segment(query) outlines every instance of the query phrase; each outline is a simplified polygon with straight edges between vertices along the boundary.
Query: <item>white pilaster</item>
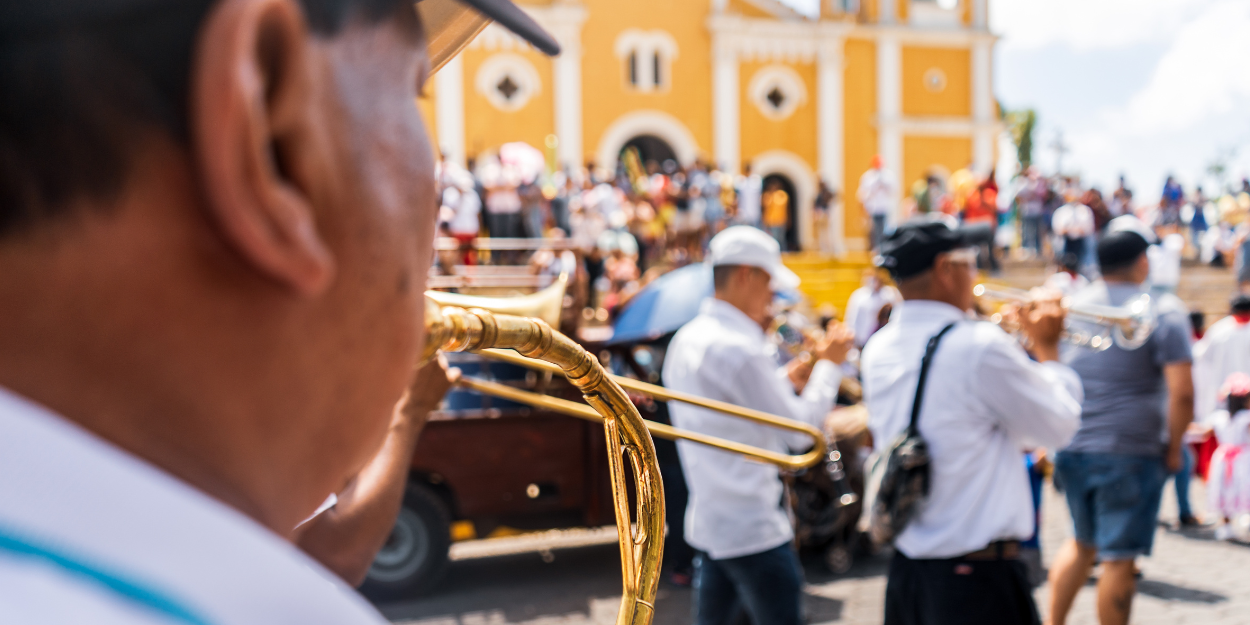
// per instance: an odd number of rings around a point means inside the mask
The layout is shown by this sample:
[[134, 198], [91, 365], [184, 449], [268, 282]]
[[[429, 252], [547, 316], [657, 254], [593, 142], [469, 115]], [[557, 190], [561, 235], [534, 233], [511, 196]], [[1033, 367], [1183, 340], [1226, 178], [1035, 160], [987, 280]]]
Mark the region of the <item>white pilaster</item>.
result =
[[898, 20], [898, 13], [896, 3], [899, 1], [908, 1], [906, 0], [880, 0], [878, 7], [879, 14], [878, 17], [878, 22], [882, 24], [895, 24]]
[[844, 96], [843, 80], [844, 76], [843, 38], [823, 39], [820, 43], [817, 60], [818, 152], [818, 174], [831, 188], [839, 191], [839, 200], [829, 208], [829, 225], [834, 255], [841, 256], [845, 253], [843, 205], [841, 199], [846, 193], [844, 182], [844, 116], [843, 112]]
[[534, 15], [543, 27], [551, 33], [561, 47], [561, 54], [552, 60], [553, 70], [554, 128], [558, 141], [556, 166], [577, 168], [583, 164], [582, 81], [582, 54], [581, 37], [582, 27], [587, 17], [587, 11], [583, 5], [570, 2], [558, 2], [541, 12], [535, 11]]
[[984, 30], [988, 28], [988, 0], [972, 0], [973, 4], [973, 20], [972, 27], [978, 30]]
[[978, 40], [973, 43], [971, 50], [972, 95], [973, 139], [973, 167], [978, 173], [985, 174], [993, 167], [993, 157], [995, 133], [994, 124], [994, 106], [991, 85], [991, 40]]
[[463, 67], [462, 56], [458, 54], [448, 61], [444, 67], [435, 74], [435, 110], [437, 137], [440, 149], [449, 161], [464, 166], [466, 162], [465, 145]]
[[[903, 137], [901, 127], [901, 47], [899, 41], [891, 33], [882, 35], [877, 41], [877, 61], [878, 151], [883, 161], [884, 167], [894, 173], [901, 185], [907, 183], [903, 181]], [[894, 220], [898, 221], [898, 195], [896, 191]]]
[[716, 163], [726, 172], [736, 174], [740, 169], [740, 151], [739, 68], [737, 52], [718, 34], [714, 34], [713, 49], [713, 96], [714, 150]]

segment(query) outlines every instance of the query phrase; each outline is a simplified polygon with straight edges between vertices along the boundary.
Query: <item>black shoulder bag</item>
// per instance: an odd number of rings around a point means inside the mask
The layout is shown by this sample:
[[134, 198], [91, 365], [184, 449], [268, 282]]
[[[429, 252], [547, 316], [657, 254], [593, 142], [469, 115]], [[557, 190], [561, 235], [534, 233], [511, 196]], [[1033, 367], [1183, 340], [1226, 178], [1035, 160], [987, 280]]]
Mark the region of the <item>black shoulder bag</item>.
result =
[[927, 445], [919, 433], [917, 425], [928, 373], [933, 356], [942, 337], [957, 324], [951, 322], [929, 340], [922, 361], [908, 427], [891, 443], [886, 456], [877, 463], [884, 462], [884, 469], [870, 515], [870, 530], [872, 539], [879, 544], [890, 544], [915, 516], [920, 504], [928, 495], [930, 483], [930, 458]]

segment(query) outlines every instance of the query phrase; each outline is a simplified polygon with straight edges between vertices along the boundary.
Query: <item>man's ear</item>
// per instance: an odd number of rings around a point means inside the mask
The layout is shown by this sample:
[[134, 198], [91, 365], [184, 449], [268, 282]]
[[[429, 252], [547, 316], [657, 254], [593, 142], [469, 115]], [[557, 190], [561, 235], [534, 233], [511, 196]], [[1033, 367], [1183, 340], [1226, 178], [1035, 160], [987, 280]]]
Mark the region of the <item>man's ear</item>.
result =
[[224, 0], [216, 4], [199, 35], [191, 85], [191, 119], [194, 151], [208, 210], [223, 239], [257, 271], [303, 295], [315, 295], [326, 290], [334, 278], [335, 260], [318, 226], [316, 185], [330, 178], [332, 154], [316, 114], [316, 52], [300, 8], [291, 0]]

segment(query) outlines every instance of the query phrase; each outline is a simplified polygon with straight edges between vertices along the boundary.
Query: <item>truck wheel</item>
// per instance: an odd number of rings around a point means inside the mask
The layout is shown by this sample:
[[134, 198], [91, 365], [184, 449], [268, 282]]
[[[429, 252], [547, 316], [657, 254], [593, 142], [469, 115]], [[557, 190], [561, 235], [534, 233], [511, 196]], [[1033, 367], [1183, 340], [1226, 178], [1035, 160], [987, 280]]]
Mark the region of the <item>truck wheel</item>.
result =
[[407, 488], [404, 501], [391, 534], [377, 555], [359, 591], [367, 597], [374, 600], [398, 598], [420, 594], [431, 590], [440, 580], [447, 568], [450, 543], [450, 515], [444, 502], [428, 488], [420, 484], [410, 483]]

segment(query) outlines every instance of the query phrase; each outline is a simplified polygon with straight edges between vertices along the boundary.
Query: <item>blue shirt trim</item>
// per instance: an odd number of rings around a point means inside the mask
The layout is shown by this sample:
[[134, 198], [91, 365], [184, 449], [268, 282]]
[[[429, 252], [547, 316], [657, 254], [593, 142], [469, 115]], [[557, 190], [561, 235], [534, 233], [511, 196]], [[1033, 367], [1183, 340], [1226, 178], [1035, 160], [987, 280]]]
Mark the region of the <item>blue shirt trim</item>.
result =
[[37, 544], [31, 540], [17, 536], [10, 530], [0, 527], [0, 552], [42, 561], [63, 570], [72, 575], [89, 580], [103, 586], [113, 593], [131, 602], [147, 608], [177, 622], [189, 625], [210, 625], [208, 621], [177, 600], [150, 586], [70, 555], [60, 552], [49, 546]]

